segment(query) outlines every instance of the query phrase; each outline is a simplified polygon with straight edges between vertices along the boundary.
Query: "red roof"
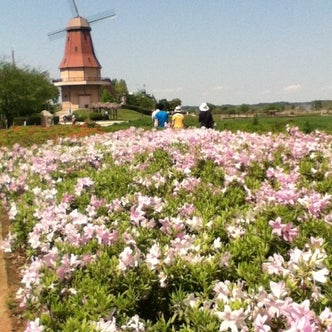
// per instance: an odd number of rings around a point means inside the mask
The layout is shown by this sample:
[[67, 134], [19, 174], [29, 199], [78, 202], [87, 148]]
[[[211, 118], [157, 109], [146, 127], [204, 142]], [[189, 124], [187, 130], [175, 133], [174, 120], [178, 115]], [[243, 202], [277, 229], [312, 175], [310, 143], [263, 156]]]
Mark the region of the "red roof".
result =
[[75, 68], [80, 67], [101, 68], [101, 66], [95, 55], [92, 41], [90, 32], [91, 28], [85, 19], [81, 18], [73, 18], [69, 23], [66, 29], [67, 30], [66, 43], [65, 49], [64, 56], [59, 66], [60, 69]]

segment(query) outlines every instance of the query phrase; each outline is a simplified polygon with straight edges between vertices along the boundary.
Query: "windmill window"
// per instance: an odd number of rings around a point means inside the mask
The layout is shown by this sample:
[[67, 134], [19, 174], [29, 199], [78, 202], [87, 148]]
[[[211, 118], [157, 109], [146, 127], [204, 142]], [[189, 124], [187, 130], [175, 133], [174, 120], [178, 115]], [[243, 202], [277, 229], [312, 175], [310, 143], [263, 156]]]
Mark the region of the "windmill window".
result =
[[91, 62], [91, 60], [89, 56], [88, 58], [88, 62], [92, 63]]
[[78, 52], [78, 47], [75, 47], [75, 52]]

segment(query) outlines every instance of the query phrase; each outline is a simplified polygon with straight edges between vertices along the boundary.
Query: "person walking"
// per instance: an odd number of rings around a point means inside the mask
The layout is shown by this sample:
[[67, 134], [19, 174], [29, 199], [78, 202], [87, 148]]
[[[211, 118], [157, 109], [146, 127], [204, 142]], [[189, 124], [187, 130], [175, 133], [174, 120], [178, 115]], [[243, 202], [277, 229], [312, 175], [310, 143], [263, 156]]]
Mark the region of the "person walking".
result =
[[172, 118], [171, 127], [174, 129], [183, 129], [185, 128], [184, 121], [184, 115], [182, 114], [182, 110], [180, 105], [178, 106], [176, 106], [174, 110], [174, 115], [173, 113], [171, 120]]
[[159, 104], [156, 104], [155, 109], [152, 113], [151, 118], [152, 116], [152, 124], [154, 127], [155, 118], [156, 114], [161, 110], [163, 109], [163, 105], [161, 103], [157, 103]]
[[158, 109], [160, 110], [155, 114], [154, 119], [154, 127], [162, 128], [166, 128], [168, 125], [168, 114], [164, 109], [163, 105], [161, 104], [160, 103]]
[[200, 127], [211, 128], [215, 127], [214, 126], [214, 122], [212, 114], [210, 109], [206, 102], [204, 102], [200, 105], [199, 110], [199, 121]]

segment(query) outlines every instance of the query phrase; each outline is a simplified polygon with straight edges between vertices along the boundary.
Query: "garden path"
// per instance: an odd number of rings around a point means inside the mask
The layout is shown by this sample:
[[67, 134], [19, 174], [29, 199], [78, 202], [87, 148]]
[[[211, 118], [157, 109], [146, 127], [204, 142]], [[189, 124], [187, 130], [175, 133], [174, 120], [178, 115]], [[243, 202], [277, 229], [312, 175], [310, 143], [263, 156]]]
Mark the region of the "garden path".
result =
[[[0, 250], [0, 332], [23, 332], [25, 328], [25, 323], [21, 315], [20, 309], [14, 299], [15, 298], [15, 294], [19, 286], [20, 281], [19, 270], [23, 265], [24, 257], [19, 254], [4, 254], [2, 250]], [[0, 208], [0, 242], [8, 232], [9, 224], [9, 220], [3, 209]], [[10, 310], [8, 304], [12, 305]]]
[[[1, 321], [0, 328], [0, 332], [7, 332], [12, 331], [12, 327], [11, 322], [10, 315], [7, 304], [9, 299], [8, 284], [5, 259], [1, 249], [0, 252], [0, 323]], [[1, 222], [0, 225], [0, 240], [2, 240], [2, 231]]]

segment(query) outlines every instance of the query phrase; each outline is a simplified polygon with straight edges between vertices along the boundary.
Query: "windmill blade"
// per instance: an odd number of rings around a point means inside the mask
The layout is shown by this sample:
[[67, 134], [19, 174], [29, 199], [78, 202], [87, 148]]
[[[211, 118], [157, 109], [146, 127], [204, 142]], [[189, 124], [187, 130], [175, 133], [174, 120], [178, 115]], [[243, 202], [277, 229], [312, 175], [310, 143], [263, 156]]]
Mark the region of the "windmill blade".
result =
[[54, 31], [50, 33], [48, 33], [48, 36], [50, 40], [54, 40], [60, 38], [64, 36], [66, 32], [66, 29], [60, 29], [55, 31]]
[[107, 18], [114, 17], [116, 16], [115, 11], [111, 9], [97, 14], [89, 17], [87, 20], [90, 23], [94, 23], [102, 20]]
[[78, 6], [77, 5], [76, 0], [68, 0], [69, 2], [69, 4], [71, 8], [72, 13], [74, 17], [79, 17], [80, 15], [78, 10]]

